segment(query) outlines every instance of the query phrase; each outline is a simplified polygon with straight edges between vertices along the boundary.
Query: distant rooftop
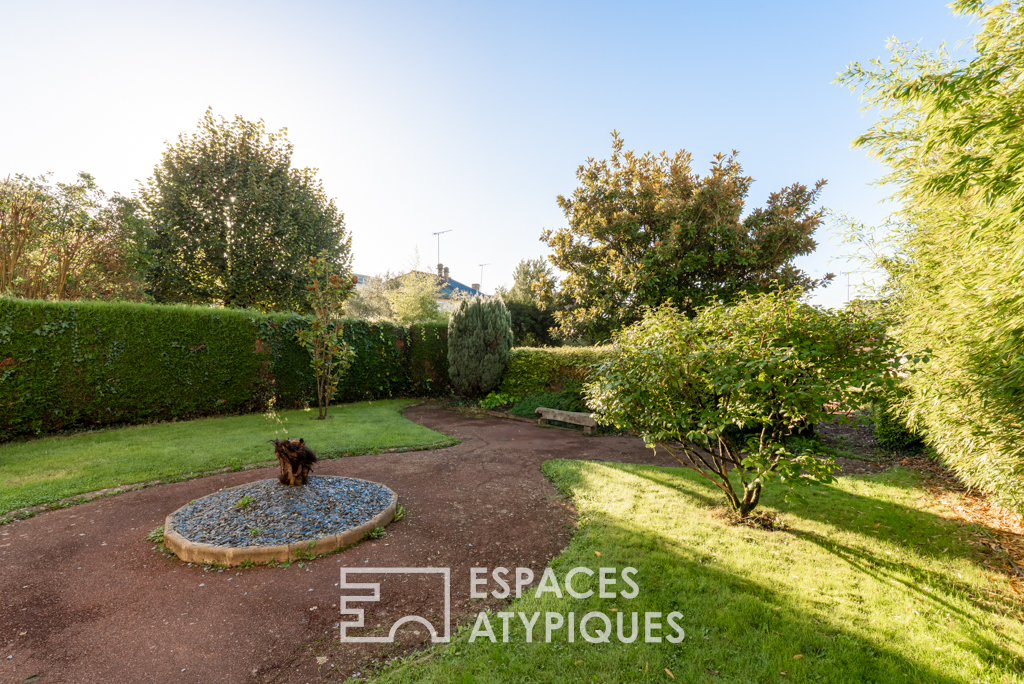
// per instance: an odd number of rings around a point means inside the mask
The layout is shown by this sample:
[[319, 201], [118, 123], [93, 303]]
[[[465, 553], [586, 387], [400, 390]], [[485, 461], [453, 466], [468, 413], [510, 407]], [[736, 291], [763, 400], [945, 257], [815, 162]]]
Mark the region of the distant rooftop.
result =
[[[444, 299], [479, 296], [488, 297], [479, 288], [464, 284], [450, 277], [445, 278], [444, 274], [440, 277], [443, 281], [441, 298]], [[357, 280], [356, 285], [358, 287], [364, 286], [374, 276], [353, 273]], [[429, 276], [434, 274], [426, 272], [420, 271], [418, 272]]]

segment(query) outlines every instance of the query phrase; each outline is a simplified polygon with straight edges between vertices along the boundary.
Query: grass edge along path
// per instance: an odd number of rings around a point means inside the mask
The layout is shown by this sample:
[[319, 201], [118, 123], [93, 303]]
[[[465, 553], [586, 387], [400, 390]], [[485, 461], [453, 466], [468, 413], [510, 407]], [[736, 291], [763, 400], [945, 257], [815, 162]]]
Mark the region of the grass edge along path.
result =
[[459, 441], [406, 419], [400, 412], [416, 400], [399, 399], [336, 405], [330, 408], [331, 418], [325, 421], [308, 420], [316, 412], [303, 410], [283, 411], [270, 418], [265, 414], [204, 418], [191, 421], [159, 423], [0, 444], [0, 524], [28, 517], [42, 510], [64, 507], [96, 498], [153, 485], [181, 481], [234, 470], [275, 464], [270, 438], [303, 437], [322, 460], [376, 452], [444, 448]]
[[[781, 512], [789, 530], [772, 532], [726, 524], [714, 489], [691, 471], [647, 466], [559, 460], [544, 463], [545, 474], [577, 504], [580, 526], [570, 546], [550, 564], [562, 588], [563, 599], [549, 592], [537, 599], [532, 589], [503, 609], [517, 614], [509, 620], [509, 642], [503, 644], [502, 621], [494, 612], [489, 618], [497, 643], [479, 635], [471, 644], [472, 625], [461, 625], [453, 641], [393, 663], [374, 682], [401, 682], [875, 682], [882, 683], [1024, 682], [1024, 607], [1004, 576], [984, 567], [993, 560], [969, 543], [972, 532], [923, 495], [920, 473], [899, 467], [878, 475], [842, 478], [836, 484], [808, 489], [805, 503], [786, 504], [775, 489], [765, 491], [765, 507]], [[567, 642], [565, 626], [552, 632], [551, 643], [545, 643], [546, 612], [573, 613], [576, 621], [592, 610], [606, 614], [613, 628], [609, 643]], [[597, 568], [635, 566], [639, 595], [631, 600], [598, 598]], [[665, 619], [670, 611], [681, 611], [685, 638], [679, 643], [644, 643], [644, 613], [661, 612], [661, 637], [673, 634]], [[596, 576], [575, 575], [575, 591], [596, 590], [590, 599], [572, 599], [564, 590], [565, 573], [577, 566], [592, 568]], [[638, 612], [639, 639], [623, 644], [616, 633], [618, 614], [623, 615], [625, 637], [631, 636], [631, 613]], [[540, 612], [529, 644], [519, 612], [528, 618]], [[588, 626], [591, 633], [604, 628], [597, 619]]]

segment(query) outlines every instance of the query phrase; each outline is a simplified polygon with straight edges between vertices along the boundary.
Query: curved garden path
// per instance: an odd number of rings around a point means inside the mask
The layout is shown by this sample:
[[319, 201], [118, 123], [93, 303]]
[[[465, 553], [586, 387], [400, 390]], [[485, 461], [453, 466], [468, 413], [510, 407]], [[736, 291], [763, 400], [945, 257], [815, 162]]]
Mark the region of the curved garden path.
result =
[[[427, 640], [410, 625], [401, 629], [399, 645], [338, 645], [337, 640], [339, 567], [435, 566], [452, 568], [453, 623], [481, 609], [482, 602], [467, 602], [469, 567], [543, 567], [570, 539], [573, 513], [541, 474], [540, 463], [553, 457], [676, 465], [668, 456], [650, 452], [637, 437], [586, 437], [575, 431], [541, 428], [528, 423], [451, 413], [429, 404], [407, 409], [408, 418], [462, 440], [458, 446], [439, 450], [357, 456], [321, 462], [315, 472], [377, 480], [396, 491], [407, 510], [405, 519], [389, 527], [387, 538], [364, 542], [342, 553], [287, 568], [208, 570], [162, 556], [144, 536], [186, 502], [224, 488], [276, 475], [276, 467], [223, 474], [121, 494], [0, 527], [0, 682], [68, 682], [295, 682], [338, 681], [359, 671], [374, 658], [389, 658]], [[386, 621], [403, 615], [434, 613], [442, 603], [436, 586], [397, 577], [373, 614]]]

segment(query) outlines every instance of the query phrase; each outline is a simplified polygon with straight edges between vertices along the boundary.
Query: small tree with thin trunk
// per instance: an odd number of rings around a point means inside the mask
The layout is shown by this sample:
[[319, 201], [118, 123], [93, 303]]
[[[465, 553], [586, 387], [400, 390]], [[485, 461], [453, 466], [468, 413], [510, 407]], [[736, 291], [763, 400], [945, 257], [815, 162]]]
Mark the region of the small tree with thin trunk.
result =
[[310, 283], [307, 287], [308, 300], [313, 312], [313, 318], [309, 327], [298, 330], [297, 339], [309, 351], [316, 380], [318, 404], [318, 420], [325, 420], [331, 397], [336, 391], [342, 375], [351, 365], [355, 352], [342, 338], [344, 324], [342, 320], [344, 300], [353, 292], [355, 285], [355, 276], [334, 272], [334, 266], [324, 250], [316, 257], [311, 257], [305, 267]]
[[830, 481], [834, 462], [809, 450], [795, 449], [791, 439], [802, 427], [857, 409], [893, 383], [899, 363], [893, 343], [884, 335], [884, 323], [850, 306], [841, 311], [823, 310], [799, 301], [800, 291], [778, 291], [759, 295], [742, 295], [734, 307], [719, 304], [701, 309], [693, 320], [669, 305], [648, 311], [642, 321], [616, 334], [613, 354], [597, 366], [597, 380], [586, 386], [588, 405], [596, 410], [599, 422], [636, 432], [653, 448], [661, 446], [684, 466], [692, 468], [722, 489], [731, 507], [744, 518], [758, 505], [763, 485], [776, 477], [791, 487], [817, 481]]

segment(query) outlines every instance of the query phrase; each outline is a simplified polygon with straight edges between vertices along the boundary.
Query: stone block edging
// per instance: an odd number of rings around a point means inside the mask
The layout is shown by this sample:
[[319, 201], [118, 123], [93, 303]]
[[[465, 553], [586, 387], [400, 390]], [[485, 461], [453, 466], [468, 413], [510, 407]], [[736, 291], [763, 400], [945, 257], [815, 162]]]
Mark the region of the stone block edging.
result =
[[[394, 491], [376, 482], [371, 483], [383, 487], [392, 495], [390, 501], [384, 509], [370, 520], [356, 527], [345, 530], [337, 534], [282, 545], [238, 547], [217, 546], [189, 541], [174, 529], [173, 518], [184, 506], [169, 514], [165, 519], [163, 544], [183, 561], [192, 563], [237, 566], [246, 561], [260, 564], [272, 561], [285, 562], [303, 557], [314, 556], [350, 546], [362, 540], [370, 530], [387, 525], [392, 521], [397, 509], [398, 497]], [[246, 483], [228, 490], [252, 484]], [[346, 478], [368, 482], [358, 478]], [[336, 476], [319, 476], [324, 477], [340, 477]]]

